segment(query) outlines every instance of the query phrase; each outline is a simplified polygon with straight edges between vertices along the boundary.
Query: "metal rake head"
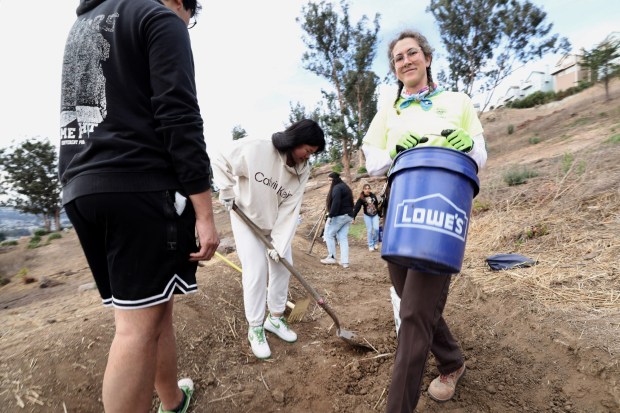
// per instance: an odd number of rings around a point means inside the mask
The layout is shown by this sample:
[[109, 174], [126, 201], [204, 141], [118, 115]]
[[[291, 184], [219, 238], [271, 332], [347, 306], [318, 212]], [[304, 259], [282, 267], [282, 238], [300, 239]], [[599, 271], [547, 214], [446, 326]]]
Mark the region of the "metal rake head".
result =
[[287, 320], [290, 323], [300, 322], [304, 317], [310, 302], [312, 298], [308, 297], [297, 300], [294, 304], [288, 300], [287, 305], [291, 310], [290, 314], [288, 315]]

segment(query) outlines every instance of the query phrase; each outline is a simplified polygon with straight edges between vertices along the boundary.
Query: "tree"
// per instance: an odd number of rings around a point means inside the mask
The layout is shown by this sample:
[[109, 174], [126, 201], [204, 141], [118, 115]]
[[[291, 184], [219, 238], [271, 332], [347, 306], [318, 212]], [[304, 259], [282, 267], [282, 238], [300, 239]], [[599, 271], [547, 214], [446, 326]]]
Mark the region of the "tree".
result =
[[342, 0], [339, 13], [331, 3], [323, 1], [316, 3], [310, 2], [302, 8], [302, 17], [297, 19], [305, 33], [303, 40], [308, 49], [304, 54], [302, 60], [306, 69], [329, 81], [334, 91], [323, 91], [326, 101], [327, 110], [323, 112], [322, 119], [328, 123], [322, 124], [331, 140], [338, 140], [342, 149], [342, 162], [346, 179], [351, 180], [349, 155], [352, 149], [358, 146], [362, 135], [376, 112], [376, 99], [373, 99], [378, 83], [378, 77], [369, 70], [376, 53], [377, 35], [379, 28], [379, 14], [375, 15], [372, 28], [368, 28], [369, 24], [368, 17], [364, 15], [355, 26], [351, 25], [347, 2]]
[[448, 53], [450, 83], [452, 87], [471, 95], [474, 90], [475, 84], [479, 86], [478, 91], [487, 93], [482, 110], [489, 104], [494, 91], [501, 81], [511, 74], [517, 64], [524, 64], [549, 52], [570, 51], [570, 44], [566, 38], [559, 38], [558, 34], [549, 35], [553, 25], [545, 23], [546, 12], [526, 0], [431, 0], [428, 10], [433, 14], [439, 26], [442, 41]]
[[311, 111], [307, 111], [304, 105], [299, 102], [294, 103], [289, 102], [290, 111], [289, 116], [289, 125], [304, 119], [310, 119], [316, 122], [320, 122], [320, 109], [316, 108]]
[[57, 173], [57, 162], [56, 149], [47, 139], [43, 140], [31, 138], [18, 145], [0, 150], [0, 168], [4, 176], [3, 183], [3, 188], [10, 197], [4, 204], [22, 212], [41, 216], [44, 220], [47, 232], [51, 229], [51, 219], [54, 219], [56, 229], [60, 230], [61, 189]]
[[247, 133], [244, 128], [243, 128], [239, 125], [235, 125], [232, 130], [232, 134], [233, 140], [238, 140], [243, 138], [247, 136]]
[[606, 38], [597, 46], [591, 50], [582, 49], [581, 65], [586, 68], [590, 69], [591, 77], [591, 82], [596, 82], [600, 74], [604, 83], [606, 96], [606, 100], [610, 100], [609, 91], [609, 82], [612, 75], [620, 69], [620, 65], [616, 61], [620, 56], [620, 40], [611, 35]]

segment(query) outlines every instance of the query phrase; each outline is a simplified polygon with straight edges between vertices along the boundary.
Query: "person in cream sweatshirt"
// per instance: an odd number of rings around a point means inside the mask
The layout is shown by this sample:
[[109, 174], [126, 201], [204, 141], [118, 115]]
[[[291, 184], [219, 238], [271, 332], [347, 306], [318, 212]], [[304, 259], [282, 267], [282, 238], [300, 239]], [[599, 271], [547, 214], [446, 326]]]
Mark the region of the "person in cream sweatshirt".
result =
[[[287, 299], [290, 273], [279, 260], [281, 256], [292, 262], [291, 242], [295, 232], [305, 186], [310, 174], [309, 156], [325, 149], [324, 133], [317, 123], [307, 118], [290, 125], [285, 131], [274, 133], [270, 139], [254, 139], [248, 138], [235, 141], [216, 156], [213, 163], [214, 182], [220, 189], [219, 198], [229, 211], [238, 255], [242, 265], [242, 280], [245, 315], [249, 326], [248, 337], [253, 353], [259, 358], [269, 358], [271, 353], [265, 334], [265, 329], [288, 342], [296, 342], [297, 336], [289, 327], [283, 315]], [[237, 205], [263, 232], [272, 242], [274, 250], [267, 250], [262, 242], [232, 209], [233, 204]], [[265, 301], [270, 314], [265, 318]]]

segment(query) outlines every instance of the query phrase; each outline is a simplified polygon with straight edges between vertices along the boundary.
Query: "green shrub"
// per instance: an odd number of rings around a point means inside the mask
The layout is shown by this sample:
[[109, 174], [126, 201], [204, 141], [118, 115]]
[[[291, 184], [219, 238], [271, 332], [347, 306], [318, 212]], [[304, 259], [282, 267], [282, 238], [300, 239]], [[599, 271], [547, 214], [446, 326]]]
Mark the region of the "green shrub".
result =
[[540, 143], [541, 139], [537, 137], [530, 137], [528, 140], [529, 144], [533, 144], [532, 145]]
[[574, 156], [572, 153], [568, 152], [563, 155], [562, 162], [562, 172], [565, 174], [569, 171], [572, 165], [574, 160]]
[[34, 249], [39, 247], [40, 245], [41, 247], [41, 236], [39, 235], [34, 235], [30, 240], [27, 246], [28, 249]]
[[39, 237], [47, 235], [48, 233], [49, 232], [44, 229], [38, 229], [34, 231], [34, 236], [39, 236]]
[[341, 163], [337, 163], [333, 165], [331, 169], [333, 172], [340, 173], [343, 171], [343, 165]]
[[510, 135], [514, 133], [514, 125], [510, 124], [507, 127], [507, 133]]
[[585, 160], [584, 162], [583, 160], [579, 162], [576, 167], [575, 170], [578, 175], [582, 175], [585, 172], [586, 166]]
[[357, 169], [357, 173], [359, 174], [363, 174], [367, 173], [367, 170], [365, 166], [361, 166]]
[[474, 199], [473, 203], [472, 210], [475, 213], [481, 213], [489, 210], [490, 209], [490, 205], [486, 202], [485, 201], [481, 201], [478, 199]]
[[617, 144], [615, 143], [620, 143], [620, 134], [616, 134], [612, 136], [607, 140], [608, 143]]
[[536, 171], [530, 170], [524, 167], [520, 168], [513, 168], [503, 174], [503, 179], [505, 183], [509, 186], [513, 186], [522, 184], [526, 183], [528, 179], [539, 175]]
[[48, 242], [53, 240], [62, 238], [62, 235], [60, 233], [56, 232], [50, 234], [47, 239]]
[[0, 243], [0, 247], [14, 246], [18, 245], [18, 242], [15, 240], [7, 240]]

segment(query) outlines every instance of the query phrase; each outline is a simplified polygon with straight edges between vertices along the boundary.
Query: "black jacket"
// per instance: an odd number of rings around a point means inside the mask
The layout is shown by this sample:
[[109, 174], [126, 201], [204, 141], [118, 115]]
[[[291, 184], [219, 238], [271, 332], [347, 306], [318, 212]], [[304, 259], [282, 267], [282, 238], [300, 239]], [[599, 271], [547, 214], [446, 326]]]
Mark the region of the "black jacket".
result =
[[348, 185], [344, 182], [341, 181], [335, 184], [331, 190], [331, 203], [329, 207], [329, 212], [328, 217], [332, 218], [333, 217], [347, 214], [353, 218], [353, 197], [352, 192]]
[[202, 192], [210, 188], [209, 170], [210, 166], [203, 135], [203, 123], [197, 102], [192, 51], [187, 27], [181, 18], [156, 0], [82, 0], [77, 10], [78, 17], [69, 34], [65, 49], [62, 78], [59, 174], [63, 189], [63, 204], [86, 194], [109, 192], [141, 192], [171, 189], [187, 195]]

